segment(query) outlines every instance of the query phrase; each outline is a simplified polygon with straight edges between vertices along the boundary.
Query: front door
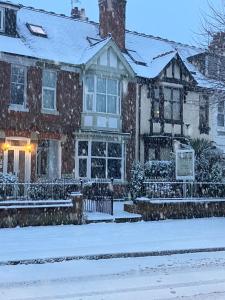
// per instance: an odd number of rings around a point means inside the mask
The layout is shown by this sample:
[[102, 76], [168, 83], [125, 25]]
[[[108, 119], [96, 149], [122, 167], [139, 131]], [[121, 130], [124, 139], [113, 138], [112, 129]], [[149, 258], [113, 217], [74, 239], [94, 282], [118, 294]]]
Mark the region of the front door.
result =
[[26, 154], [24, 150], [16, 149], [12, 149], [8, 150], [8, 160], [7, 169], [7, 173], [11, 173], [15, 175], [18, 179], [19, 182], [25, 182], [25, 166]]
[[25, 182], [29, 182], [30, 180], [30, 171], [31, 157], [31, 153], [26, 151], [24, 146], [18, 146], [10, 145], [7, 151], [4, 152], [4, 173], [10, 173], [16, 175], [18, 182], [24, 183]]

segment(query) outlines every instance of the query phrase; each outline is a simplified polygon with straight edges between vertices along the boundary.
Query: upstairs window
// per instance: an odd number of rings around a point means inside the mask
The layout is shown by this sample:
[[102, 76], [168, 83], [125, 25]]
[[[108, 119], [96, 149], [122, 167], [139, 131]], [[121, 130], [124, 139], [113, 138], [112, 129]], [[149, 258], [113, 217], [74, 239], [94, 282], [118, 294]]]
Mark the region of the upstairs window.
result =
[[0, 32], [4, 32], [4, 9], [2, 8], [0, 8]]
[[120, 110], [120, 84], [118, 80], [104, 77], [92, 76], [87, 76], [85, 83], [85, 111], [88, 112], [106, 113], [111, 114], [119, 114]]
[[201, 134], [208, 134], [209, 132], [209, 101], [208, 96], [202, 95], [200, 98], [199, 116], [199, 129]]
[[25, 67], [16, 65], [12, 65], [11, 72], [11, 105], [14, 106], [25, 106], [25, 87], [26, 75], [26, 71]]
[[219, 101], [218, 106], [217, 122], [217, 125], [220, 127], [225, 127], [225, 104], [224, 100], [220, 100], [222, 101]]
[[154, 87], [153, 90], [153, 103], [152, 101], [153, 107], [153, 118], [155, 119], [159, 119], [160, 117], [160, 91], [159, 87]]
[[34, 35], [40, 36], [43, 37], [47, 37], [47, 34], [43, 27], [39, 25], [29, 24], [27, 22], [27, 26], [30, 32]]
[[57, 72], [49, 70], [43, 70], [43, 74], [42, 91], [42, 109], [47, 110], [56, 110], [56, 94], [57, 76]]
[[177, 121], [181, 121], [181, 93], [179, 89], [169, 88], [165, 87], [167, 88], [164, 88], [164, 117], [166, 120]]

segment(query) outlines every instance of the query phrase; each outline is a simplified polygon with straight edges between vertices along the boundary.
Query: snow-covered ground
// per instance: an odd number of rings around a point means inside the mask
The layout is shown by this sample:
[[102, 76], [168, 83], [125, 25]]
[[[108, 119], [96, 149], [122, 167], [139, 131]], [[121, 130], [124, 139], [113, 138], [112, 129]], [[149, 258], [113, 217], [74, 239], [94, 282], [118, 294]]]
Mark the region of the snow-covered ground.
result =
[[210, 219], [176, 220], [153, 222], [124, 223], [120, 224], [111, 223], [107, 224], [94, 224], [78, 226], [65, 226], [37, 227], [6, 229], [0, 229], [0, 263], [11, 260], [38, 259], [80, 255], [91, 255], [132, 252], [158, 251], [167, 250], [173, 250], [199, 248], [204, 248], [225, 247], [225, 237], [224, 233], [225, 223], [225, 218], [212, 218]]
[[30, 265], [8, 266], [0, 267], [0, 299], [5, 300], [55, 300], [59, 299], [74, 300], [141, 300], [171, 299], [220, 300], [225, 299], [225, 252], [213, 253], [190, 254], [159, 257], [137, 258], [117, 259], [94, 261], [78, 261], [39, 265]]

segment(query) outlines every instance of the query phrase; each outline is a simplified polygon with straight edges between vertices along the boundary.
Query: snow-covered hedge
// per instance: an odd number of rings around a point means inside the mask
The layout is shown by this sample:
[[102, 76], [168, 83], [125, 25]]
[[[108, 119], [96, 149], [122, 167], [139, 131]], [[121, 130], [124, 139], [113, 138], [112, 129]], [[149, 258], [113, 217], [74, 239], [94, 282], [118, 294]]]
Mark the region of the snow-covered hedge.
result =
[[12, 174], [4, 173], [0, 172], [0, 184], [4, 183], [5, 184], [15, 183], [17, 181], [17, 177], [16, 176]]
[[53, 182], [47, 181], [40, 181], [36, 183], [31, 183], [28, 189], [28, 194], [31, 199], [39, 200], [54, 199], [52, 200], [66, 199], [70, 193], [75, 192], [80, 190], [80, 182], [72, 180], [64, 180], [58, 179]]
[[145, 175], [145, 179], [151, 180], [168, 181], [173, 181], [175, 178], [175, 162], [173, 161], [150, 161], [146, 163], [145, 163], [144, 167]]

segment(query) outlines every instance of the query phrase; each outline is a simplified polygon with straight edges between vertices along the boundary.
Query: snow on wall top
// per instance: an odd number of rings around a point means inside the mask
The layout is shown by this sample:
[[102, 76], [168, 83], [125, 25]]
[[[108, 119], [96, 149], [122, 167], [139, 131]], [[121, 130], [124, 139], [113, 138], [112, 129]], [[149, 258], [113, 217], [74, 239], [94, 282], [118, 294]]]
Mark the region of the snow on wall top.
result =
[[[59, 63], [78, 65], [85, 63], [88, 60], [107, 43], [107, 40], [100, 43], [92, 47], [87, 38], [100, 40], [99, 31], [99, 25], [93, 22], [83, 21], [52, 13], [27, 7], [21, 7], [17, 14], [17, 28], [20, 38], [12, 38], [0, 35], [0, 51], [10, 53], [34, 57], [40, 59], [52, 61]], [[130, 31], [126, 31], [126, 48], [130, 50], [135, 51], [141, 56], [146, 64], [146, 66], [135, 63], [128, 55], [124, 55], [136, 74], [141, 77], [148, 78], [155, 78], [176, 53], [178, 53], [190, 71], [196, 73], [193, 76], [199, 84], [207, 88], [209, 84], [206, 79], [193, 65], [188, 62], [187, 58], [203, 51], [197, 48], [142, 34]], [[42, 26], [47, 34], [47, 38], [34, 35], [28, 30], [27, 23], [35, 25]], [[161, 55], [167, 53], [167, 55]]]

